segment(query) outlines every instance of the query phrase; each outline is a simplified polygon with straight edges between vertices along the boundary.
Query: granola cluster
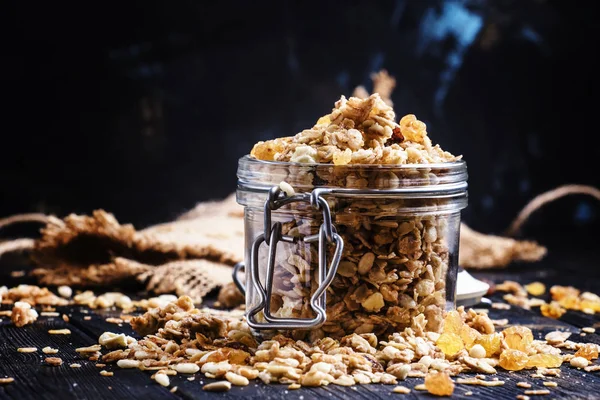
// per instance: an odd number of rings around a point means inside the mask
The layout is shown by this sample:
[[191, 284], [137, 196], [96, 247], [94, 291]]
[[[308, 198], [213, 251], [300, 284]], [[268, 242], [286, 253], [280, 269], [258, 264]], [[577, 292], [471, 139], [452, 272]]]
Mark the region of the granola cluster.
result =
[[67, 305], [68, 301], [52, 293], [48, 288], [31, 285], [22, 284], [9, 289], [4, 286], [0, 287], [0, 302], [9, 304], [17, 302], [22, 302], [27, 303], [32, 306], [40, 305], [43, 306], [58, 306]]
[[427, 134], [426, 125], [411, 114], [405, 116], [396, 124], [395, 119], [395, 111], [376, 93], [364, 99], [342, 96], [330, 114], [321, 117], [311, 129], [304, 130], [293, 137], [286, 137], [257, 143], [252, 150], [251, 156], [264, 161], [282, 161], [304, 163], [332, 163], [336, 165], [357, 164], [415, 164], [449, 162], [461, 159], [443, 150], [437, 145], [433, 146]]
[[[595, 371], [597, 366], [588, 365], [598, 358], [599, 345], [569, 342], [569, 333], [556, 331], [546, 335], [545, 340], [536, 340], [528, 328], [515, 325], [498, 332], [486, 314], [460, 308], [447, 314], [442, 333], [427, 332], [425, 316], [416, 317], [409, 327], [382, 340], [372, 333], [346, 335], [338, 340], [327, 336], [312, 343], [278, 335], [269, 340], [257, 341], [239, 312], [224, 312], [196, 309], [188, 296], [184, 296], [162, 308], [153, 309], [131, 320], [132, 327], [144, 337], [139, 341], [121, 339], [113, 348], [118, 348], [102, 356], [102, 363], [117, 363], [118, 367], [155, 371], [153, 377], [160, 385], [169, 386], [168, 375], [202, 373], [209, 378], [223, 379], [234, 385], [248, 385], [250, 380], [259, 379], [266, 383], [289, 383], [291, 389], [307, 386], [322, 386], [330, 384], [349, 386], [357, 384], [379, 383], [395, 385], [408, 377], [426, 378], [424, 388], [432, 393], [440, 389], [434, 382], [441, 383], [450, 394], [454, 384], [448, 377], [467, 372], [482, 374], [495, 374], [497, 366], [509, 370], [536, 369], [538, 374], [553, 376], [559, 374], [558, 367], [564, 362], [570, 362], [572, 367]], [[485, 375], [478, 375], [474, 378], [458, 378], [455, 383], [494, 386], [504, 385], [504, 381], [486, 380]], [[99, 351], [102, 346], [96, 345], [87, 349], [91, 352]], [[575, 354], [562, 354], [562, 350], [576, 351]]]

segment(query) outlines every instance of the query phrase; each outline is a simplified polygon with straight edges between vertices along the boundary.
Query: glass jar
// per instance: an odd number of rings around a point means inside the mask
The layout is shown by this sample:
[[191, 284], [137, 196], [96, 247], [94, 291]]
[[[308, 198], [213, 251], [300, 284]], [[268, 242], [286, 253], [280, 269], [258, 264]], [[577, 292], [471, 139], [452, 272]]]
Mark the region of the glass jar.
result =
[[245, 207], [245, 284], [240, 283], [238, 273], [242, 265], [235, 267], [234, 278], [245, 292], [248, 322], [251, 328], [283, 330], [298, 339], [308, 337], [312, 340], [325, 336], [338, 337], [353, 333], [388, 334], [416, 324], [430, 331], [440, 331], [445, 311], [454, 307], [458, 260], [460, 212], [467, 204], [467, 165], [462, 161], [438, 164], [392, 165], [359, 165], [307, 164], [261, 161], [245, 156], [239, 160], [237, 201]]

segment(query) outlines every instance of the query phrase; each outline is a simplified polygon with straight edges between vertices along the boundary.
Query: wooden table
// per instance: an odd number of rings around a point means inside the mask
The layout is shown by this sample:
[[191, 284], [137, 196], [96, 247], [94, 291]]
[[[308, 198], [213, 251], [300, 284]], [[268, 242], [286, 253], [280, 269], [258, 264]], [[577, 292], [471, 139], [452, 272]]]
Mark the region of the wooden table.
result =
[[[360, 385], [350, 388], [331, 385], [326, 387], [287, 391], [287, 385], [266, 385], [255, 382], [246, 387], [234, 387], [227, 393], [207, 393], [202, 390], [202, 384], [211, 381], [197, 374], [195, 381], [188, 381], [186, 376], [171, 377], [171, 386], [178, 386], [174, 393], [152, 381], [149, 373], [136, 370], [124, 370], [110, 364], [102, 369], [115, 372], [113, 377], [103, 377], [94, 362], [80, 359], [74, 348], [95, 344], [100, 334], [106, 331], [121, 332], [135, 336], [129, 325], [118, 326], [103, 320], [108, 316], [118, 316], [118, 311], [100, 311], [84, 313], [87, 309], [77, 306], [58, 307], [58, 312], [68, 314], [70, 321], [66, 322], [59, 318], [40, 317], [35, 324], [16, 329], [8, 317], [0, 317], [0, 377], [11, 376], [16, 382], [0, 386], [0, 399], [105, 399], [109, 398], [138, 399], [170, 399], [231, 398], [305, 400], [316, 398], [350, 399], [427, 398], [434, 398], [427, 393], [413, 390], [408, 396], [391, 393], [393, 386], [381, 385]], [[549, 249], [554, 249], [545, 260], [534, 265], [518, 265], [502, 270], [474, 273], [477, 277], [497, 282], [509, 279], [527, 283], [538, 279], [548, 285], [558, 284], [575, 286], [581, 289], [600, 293], [600, 271], [593, 245], [580, 245], [548, 241]], [[542, 338], [547, 332], [557, 329], [566, 329], [572, 332], [571, 340], [600, 343], [600, 336], [596, 333], [580, 337], [580, 327], [595, 326], [600, 333], [600, 315], [593, 316], [571, 310], [559, 320], [542, 317], [537, 309], [529, 311], [513, 307], [509, 310], [490, 309], [490, 316], [494, 319], [508, 318], [511, 324], [524, 324], [532, 329], [536, 338]], [[457, 384], [452, 398], [466, 398], [513, 399], [525, 390], [515, 386], [516, 382], [525, 381], [532, 384], [532, 389], [545, 389], [540, 378], [531, 378], [532, 371], [507, 372], [500, 369], [497, 378], [506, 382], [502, 387], [469, 386]], [[540, 398], [600, 399], [600, 372], [588, 373], [572, 368], [566, 364], [561, 367], [561, 377], [551, 379], [558, 383], [558, 387], [550, 388], [551, 394]], [[13, 286], [20, 283], [33, 283], [25, 278], [10, 278], [10, 268], [23, 269], [10, 260], [1, 262], [0, 285]], [[64, 364], [58, 367], [44, 366], [43, 359], [47, 356], [40, 351], [45, 346], [57, 347]], [[48, 335], [47, 329], [69, 328], [72, 333], [68, 335]], [[17, 347], [37, 346], [39, 352], [26, 354], [17, 352]], [[423, 382], [423, 378], [413, 378], [400, 383], [411, 388]], [[496, 293], [489, 298], [499, 302], [503, 293]], [[82, 368], [69, 368], [72, 362], [80, 363]], [[92, 320], [84, 320], [85, 315], [92, 315]], [[473, 396], [464, 396], [467, 391], [473, 392]], [[483, 303], [476, 307], [488, 307]]]

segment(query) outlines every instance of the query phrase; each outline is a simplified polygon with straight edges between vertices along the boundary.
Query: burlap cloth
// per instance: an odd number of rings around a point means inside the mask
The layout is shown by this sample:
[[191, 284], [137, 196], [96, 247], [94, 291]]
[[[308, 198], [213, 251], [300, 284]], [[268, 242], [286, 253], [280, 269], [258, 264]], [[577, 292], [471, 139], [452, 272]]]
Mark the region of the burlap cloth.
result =
[[[201, 203], [175, 221], [137, 231], [131, 224], [122, 225], [110, 214], [102, 210], [95, 211], [91, 216], [69, 215], [63, 219], [36, 214], [21, 215], [0, 220], [0, 228], [18, 222], [35, 221], [44, 223], [39, 240], [17, 239], [0, 243], [0, 254], [16, 251], [28, 250], [36, 267], [30, 272], [42, 285], [72, 285], [84, 287], [106, 287], [135, 282], [156, 293], [188, 294], [198, 303], [211, 290], [231, 283], [232, 264], [243, 260], [244, 250], [243, 211], [232, 195], [223, 200]], [[502, 267], [514, 261], [538, 261], [546, 254], [546, 248], [532, 241], [516, 240], [512, 238], [481, 234], [462, 224], [460, 241], [459, 264], [466, 268], [480, 269]], [[519, 230], [530, 214], [546, 203], [570, 194], [589, 194], [600, 200], [600, 191], [586, 186], [567, 185], [536, 197], [519, 215], [511, 227], [513, 233]]]

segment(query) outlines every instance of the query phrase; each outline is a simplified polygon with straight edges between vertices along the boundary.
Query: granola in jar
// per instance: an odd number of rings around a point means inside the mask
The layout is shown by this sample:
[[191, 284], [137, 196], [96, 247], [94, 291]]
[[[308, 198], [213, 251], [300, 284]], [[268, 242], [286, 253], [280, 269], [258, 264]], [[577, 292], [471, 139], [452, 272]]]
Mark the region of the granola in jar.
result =
[[[330, 114], [320, 118], [314, 126], [293, 136], [257, 143], [249, 156], [242, 157], [238, 171], [238, 201], [245, 206], [247, 251], [246, 266], [250, 265], [253, 242], [259, 235], [265, 233], [265, 202], [272, 187], [279, 184], [282, 190], [278, 191], [282, 206], [269, 211], [271, 224], [280, 224], [278, 235], [289, 238], [275, 245], [277, 251], [269, 252], [269, 231], [258, 249], [257, 264], [259, 280], [264, 287], [270, 281], [271, 287], [267, 303], [271, 318], [308, 319], [315, 315], [310, 298], [319, 286], [319, 244], [305, 238], [318, 236], [325, 217], [321, 205], [315, 208], [314, 203], [321, 194], [331, 213], [332, 223], [343, 244], [336, 275], [326, 291], [326, 321], [310, 331], [295, 330], [291, 333], [297, 338], [309, 337], [314, 340], [327, 336], [338, 337], [353, 333], [382, 335], [399, 331], [414, 324], [414, 319], [422, 319], [427, 331], [441, 331], [445, 310], [453, 306], [456, 275], [460, 210], [466, 206], [466, 166], [459, 158], [432, 144], [427, 134], [426, 125], [410, 114], [395, 122], [395, 112], [375, 93], [366, 99], [341, 97]], [[313, 194], [310, 202], [285, 202], [290, 193]], [[261, 301], [247, 280], [247, 306]], [[265, 269], [271, 253], [274, 260], [272, 280], [266, 279]], [[327, 265], [334, 257], [335, 243], [327, 246]]]

